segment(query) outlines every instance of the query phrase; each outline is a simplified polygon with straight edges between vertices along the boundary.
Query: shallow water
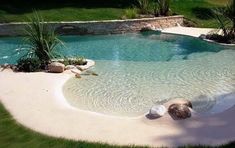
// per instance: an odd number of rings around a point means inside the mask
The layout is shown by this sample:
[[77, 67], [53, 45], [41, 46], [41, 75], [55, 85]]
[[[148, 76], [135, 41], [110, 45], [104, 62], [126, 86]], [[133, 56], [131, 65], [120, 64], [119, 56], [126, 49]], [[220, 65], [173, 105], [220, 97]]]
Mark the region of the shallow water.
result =
[[[80, 79], [72, 78], [64, 85], [64, 93], [69, 102], [75, 106], [82, 109], [113, 115], [128, 116], [136, 116], [141, 115], [147, 112], [152, 105], [165, 102], [168, 100], [177, 97], [182, 97], [191, 100], [195, 110], [201, 112], [210, 112], [211, 109], [214, 113], [218, 111], [213, 109], [216, 102], [220, 95], [230, 93], [234, 91], [235, 77], [235, 51], [230, 50], [226, 50], [218, 53], [209, 55], [205, 57], [191, 60], [191, 59], [181, 61], [161, 62], [144, 62], [122, 61], [117, 62], [103, 61], [97, 61], [96, 66], [92, 70], [99, 74], [99, 76], [84, 76]], [[232, 104], [227, 104], [223, 109], [230, 107]]]
[[[99, 76], [84, 76], [80, 79], [72, 78], [65, 84], [63, 88], [64, 94], [70, 104], [78, 108], [110, 115], [125, 116], [133, 117], [141, 115], [147, 112], [152, 105], [163, 103], [172, 98], [181, 97], [191, 100], [196, 111], [206, 114], [215, 113], [225, 110], [235, 104], [235, 98], [230, 96], [235, 90], [235, 52], [234, 47], [227, 47], [205, 42], [198, 39], [183, 36], [160, 34], [151, 32], [145, 33], [137, 33], [121, 35], [78, 36], [72, 36], [60, 37], [65, 43], [66, 48], [62, 47], [58, 50], [66, 55], [73, 56], [81, 55], [87, 58], [93, 59], [97, 62], [92, 71], [96, 72]], [[20, 38], [0, 38], [0, 63], [6, 62], [13, 63], [23, 53], [14, 54], [15, 50], [18, 49]]]

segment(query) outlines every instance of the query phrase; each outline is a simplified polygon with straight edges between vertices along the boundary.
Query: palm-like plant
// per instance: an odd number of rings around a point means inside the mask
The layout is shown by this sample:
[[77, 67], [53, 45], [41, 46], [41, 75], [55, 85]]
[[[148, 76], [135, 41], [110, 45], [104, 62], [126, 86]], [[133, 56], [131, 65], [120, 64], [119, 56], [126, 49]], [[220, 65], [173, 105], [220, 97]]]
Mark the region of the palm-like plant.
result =
[[159, 9], [158, 7], [159, 11], [159, 13], [158, 11], [159, 15], [166, 16], [169, 14], [170, 8], [170, 0], [158, 0], [155, 2], [157, 2]]
[[229, 32], [229, 28], [227, 27], [230, 23], [226, 16], [224, 15], [226, 11], [224, 8], [215, 8], [211, 10], [213, 11], [212, 12], [213, 16], [217, 22], [219, 26], [219, 28], [223, 31], [223, 35], [226, 36], [228, 36]]
[[151, 4], [151, 0], [138, 0], [137, 3], [138, 1], [138, 6], [140, 10], [140, 13], [143, 14], [149, 14], [151, 10], [150, 11]]
[[230, 36], [235, 34], [235, 0], [231, 0], [231, 2], [224, 8], [218, 8], [212, 9], [213, 15], [213, 16], [217, 21], [220, 27], [220, 29], [222, 29], [224, 37], [225, 36]]
[[33, 17], [30, 20], [30, 22], [25, 29], [26, 35], [25, 39], [28, 46], [29, 44], [29, 50], [28, 54], [30, 57], [34, 56], [38, 58], [42, 63], [46, 63], [50, 61], [51, 59], [56, 57], [57, 55], [55, 52], [55, 50], [58, 44], [63, 44], [58, 38], [53, 29], [49, 30], [50, 29], [46, 27], [44, 22], [41, 16], [36, 12], [35, 12]]
[[235, 34], [235, 0], [231, 0], [231, 3], [227, 5], [226, 12], [225, 10], [225, 15], [232, 23], [232, 30]]
[[156, 16], [168, 16], [170, 11], [170, 4], [171, 0], [138, 0], [138, 6], [140, 10], [140, 13], [143, 14], [152, 14], [154, 10], [155, 17]]

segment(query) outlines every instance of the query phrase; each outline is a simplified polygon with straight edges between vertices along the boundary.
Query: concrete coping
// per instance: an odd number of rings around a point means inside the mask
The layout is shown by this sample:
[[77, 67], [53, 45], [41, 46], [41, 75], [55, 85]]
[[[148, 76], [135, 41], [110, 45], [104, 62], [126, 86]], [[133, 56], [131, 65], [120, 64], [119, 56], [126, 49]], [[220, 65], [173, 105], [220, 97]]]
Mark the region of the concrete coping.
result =
[[[175, 15], [175, 16], [159, 17], [148, 18], [132, 19], [116, 20], [104, 20], [88, 21], [55, 21], [45, 22], [46, 23], [51, 24], [58, 23], [65, 24], [69, 23], [72, 24], [76, 24], [80, 23], [78, 24], [94, 23], [106, 23], [121, 22], [129, 22], [144, 21], [156, 20], [167, 19], [181, 18], [185, 18], [184, 17], [183, 15]], [[13, 24], [26, 24], [30, 22], [11, 22], [9, 23], [0, 23], [0, 27], [2, 25], [10, 24], [8, 25]]]

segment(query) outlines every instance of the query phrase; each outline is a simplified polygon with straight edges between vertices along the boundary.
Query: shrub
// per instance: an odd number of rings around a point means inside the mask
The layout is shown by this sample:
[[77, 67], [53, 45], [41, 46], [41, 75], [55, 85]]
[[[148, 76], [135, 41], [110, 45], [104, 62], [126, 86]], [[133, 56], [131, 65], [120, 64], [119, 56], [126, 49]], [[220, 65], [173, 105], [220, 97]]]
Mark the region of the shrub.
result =
[[151, 0], [138, 0], [138, 8], [140, 9], [140, 13], [143, 14], [149, 14], [153, 12], [151, 10], [153, 9], [151, 7], [153, 6], [152, 3], [152, 1]]
[[156, 16], [167, 16], [171, 15], [170, 6], [170, 2], [172, 1], [168, 0], [138, 0], [138, 8], [140, 9], [140, 13], [143, 14], [154, 14]]
[[154, 14], [155, 12], [155, 16], [167, 16], [171, 15], [170, 12], [170, 0], [154, 0], [155, 5], [154, 10], [155, 8]]
[[37, 58], [27, 57], [24, 57], [20, 58], [17, 62], [18, 64], [17, 65], [18, 71], [28, 72], [32, 72], [39, 71], [41, 67], [41, 61]]
[[66, 65], [83, 65], [87, 64], [87, 62], [85, 58], [83, 57], [77, 57], [73, 58], [65, 57], [64, 60], [63, 64], [64, 63]]
[[226, 43], [235, 43], [235, 0], [231, 0], [231, 2], [227, 4], [228, 5], [224, 8], [216, 8], [212, 9], [212, 17], [216, 19], [218, 24], [219, 24], [219, 29], [223, 30], [221, 35], [208, 35], [207, 38], [210, 39], [217, 40], [215, 41]]
[[226, 36], [217, 34], [209, 34], [205, 36], [207, 37], [205, 38], [216, 41], [217, 42], [225, 43], [230, 44], [235, 43], [235, 35], [234, 34], [230, 34]]
[[28, 54], [31, 58], [32, 55], [37, 57], [41, 62], [42, 63], [46, 63], [50, 61], [52, 59], [59, 56], [56, 54], [55, 50], [57, 46], [58, 45], [63, 43], [58, 39], [56, 34], [55, 34], [54, 30], [50, 28], [50, 29], [45, 26], [45, 24], [41, 16], [38, 15], [36, 11], [33, 16], [30, 20], [30, 22], [25, 29], [26, 35], [25, 39], [26, 43], [29, 47], [29, 51]]
[[124, 15], [124, 17], [122, 18], [127, 19], [133, 19], [138, 17], [138, 12], [136, 8], [128, 8], [130, 9], [126, 9]]

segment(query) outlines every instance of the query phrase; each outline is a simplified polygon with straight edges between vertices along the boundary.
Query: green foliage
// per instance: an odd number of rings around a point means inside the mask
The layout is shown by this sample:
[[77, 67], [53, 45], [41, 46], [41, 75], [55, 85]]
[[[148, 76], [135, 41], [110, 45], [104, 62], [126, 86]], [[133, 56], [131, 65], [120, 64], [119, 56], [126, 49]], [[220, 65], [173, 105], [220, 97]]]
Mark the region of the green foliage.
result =
[[140, 13], [143, 14], [154, 14], [156, 16], [166, 16], [170, 15], [170, 0], [138, 0], [138, 6], [140, 10]]
[[157, 4], [156, 8], [155, 15], [166, 16], [170, 15], [170, 0], [155, 0], [156, 6]]
[[55, 52], [56, 46], [63, 43], [57, 38], [57, 36], [52, 28], [48, 28], [45, 24], [41, 16], [38, 15], [37, 12], [34, 12], [34, 16], [30, 19], [30, 22], [25, 29], [26, 34], [25, 40], [29, 47], [29, 51], [28, 54], [30, 57], [34, 56], [38, 58], [42, 63], [45, 63], [58, 56]]
[[209, 35], [208, 38], [211, 39], [227, 43], [234, 43], [235, 41], [235, 0], [231, 0], [231, 1], [226, 7], [220, 8], [216, 8], [212, 9], [212, 17], [216, 19], [219, 26], [219, 29], [221, 29], [223, 33], [221, 34], [223, 35]]
[[140, 11], [141, 14], [148, 14], [152, 13], [152, 8], [153, 4], [152, 6], [152, 0], [138, 0], [138, 7]]
[[[39, 10], [37, 9], [43, 17], [45, 22], [46, 21], [81, 21], [100, 20], [109, 20], [118, 19], [124, 14], [125, 8], [84, 8], [70, 7], [66, 5], [65, 6], [61, 6], [61, 8], [53, 7], [49, 9], [43, 9]], [[20, 22], [25, 21], [28, 17], [32, 17], [33, 14], [30, 10], [26, 13], [13, 13], [13, 14], [8, 11], [5, 11], [1, 12], [0, 10], [0, 22]], [[16, 7], [19, 9], [24, 9], [21, 7]], [[57, 5], [59, 3], [57, 3], [53, 5]], [[36, 7], [32, 7], [30, 8], [34, 8]]]
[[41, 67], [41, 61], [37, 58], [27, 57], [24, 57], [20, 58], [17, 62], [18, 64], [17, 65], [18, 71], [29, 72], [34, 72], [39, 71], [39, 70]]
[[83, 65], [87, 64], [87, 62], [85, 58], [83, 57], [72, 57], [74, 58], [65, 57], [64, 60], [63, 64], [64, 63], [66, 65]]
[[225, 17], [230, 21], [232, 25], [231, 28], [232, 33], [235, 33], [235, 0], [230, 0], [232, 1], [228, 4], [224, 13]]
[[135, 8], [128, 8], [130, 9], [126, 9], [124, 13], [124, 16], [121, 18], [126, 19], [133, 19], [138, 17], [138, 10]]
[[213, 14], [212, 17], [214, 17], [216, 20], [218, 24], [220, 29], [222, 29], [224, 35], [227, 36], [228, 34], [228, 26], [226, 25], [229, 25], [229, 20], [224, 16], [225, 12], [225, 9], [223, 8], [216, 8], [212, 9]]
[[226, 5], [228, 0], [172, 0], [170, 5], [170, 9], [172, 12], [173, 13], [177, 14], [184, 15], [185, 18], [189, 19], [193, 22], [195, 22], [196, 27], [217, 28], [218, 26], [218, 25], [215, 19], [207, 15], [207, 12], [211, 13], [211, 9], [217, 7], [222, 7]]

